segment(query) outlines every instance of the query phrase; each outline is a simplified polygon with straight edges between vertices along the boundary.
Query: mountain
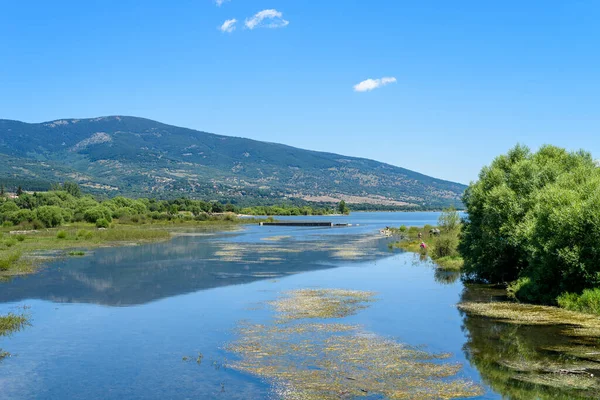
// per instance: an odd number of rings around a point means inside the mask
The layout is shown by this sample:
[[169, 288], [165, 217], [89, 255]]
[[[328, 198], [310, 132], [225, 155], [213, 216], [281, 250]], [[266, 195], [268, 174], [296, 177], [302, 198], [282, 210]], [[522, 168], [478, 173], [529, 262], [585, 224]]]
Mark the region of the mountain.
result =
[[185, 195], [192, 197], [211, 199], [230, 199], [241, 202], [249, 198], [260, 198], [278, 201], [284, 198], [312, 201], [335, 201], [343, 198], [348, 202], [403, 206], [411, 205], [437, 207], [458, 202], [466, 186], [460, 184], [437, 179], [402, 168], [371, 160], [300, 149], [284, 145], [226, 136], [177, 127], [138, 117], [113, 116], [89, 119], [66, 119], [33, 124], [9, 120], [0, 120], [0, 181], [9, 187], [20, 184], [27, 190], [41, 190], [52, 182], [75, 181], [88, 191], [137, 196], [171, 197]]

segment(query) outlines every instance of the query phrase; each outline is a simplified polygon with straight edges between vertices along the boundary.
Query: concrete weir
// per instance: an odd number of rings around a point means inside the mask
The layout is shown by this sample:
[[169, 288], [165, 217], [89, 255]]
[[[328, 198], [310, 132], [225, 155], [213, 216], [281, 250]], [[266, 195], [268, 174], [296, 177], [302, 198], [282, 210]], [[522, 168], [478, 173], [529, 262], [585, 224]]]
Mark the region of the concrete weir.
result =
[[293, 222], [289, 221], [289, 222], [284, 221], [282, 222], [261, 222], [259, 226], [280, 226], [303, 227], [338, 227], [350, 226], [350, 224], [335, 224], [331, 222]]

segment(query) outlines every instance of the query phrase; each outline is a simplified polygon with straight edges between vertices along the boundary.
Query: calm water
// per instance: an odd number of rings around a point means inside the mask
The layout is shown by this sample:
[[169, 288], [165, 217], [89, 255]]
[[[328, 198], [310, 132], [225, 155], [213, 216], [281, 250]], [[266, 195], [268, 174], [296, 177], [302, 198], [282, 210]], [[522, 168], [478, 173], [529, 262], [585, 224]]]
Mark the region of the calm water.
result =
[[[241, 320], [260, 322], [270, 320], [270, 310], [256, 305], [276, 298], [279, 292], [291, 289], [314, 287], [371, 290], [378, 293], [378, 300], [368, 309], [348, 318], [348, 322], [361, 324], [368, 330], [413, 345], [425, 345], [430, 352], [452, 352], [452, 360], [465, 365], [460, 375], [486, 385], [486, 393], [480, 398], [497, 399], [510, 390], [521, 390], [511, 398], [535, 398], [531, 387], [500, 382], [497, 371], [486, 370], [481, 358], [488, 360], [511, 343], [540, 335], [539, 330], [507, 331], [504, 325], [462, 316], [454, 306], [464, 296], [469, 296], [455, 275], [441, 273], [409, 253], [389, 252], [386, 239], [378, 235], [378, 229], [388, 226], [436, 224], [438, 213], [357, 213], [347, 217], [320, 217], [316, 219], [352, 223], [350, 228], [304, 228], [247, 226], [232, 232], [189, 232], [166, 243], [130, 247], [97, 249], [85, 257], [56, 261], [37, 274], [0, 284], [0, 315], [28, 306], [33, 326], [0, 341], [0, 346], [14, 355], [0, 364], [0, 399], [137, 399], [274, 398], [269, 383], [224, 367], [231, 355], [223, 347], [235, 338], [235, 328]], [[493, 297], [494, 293], [477, 292], [479, 296]], [[486, 338], [493, 338], [492, 345], [482, 345]], [[204, 356], [200, 365], [195, 360], [200, 352]], [[550, 391], [545, 398], [554, 398]]]

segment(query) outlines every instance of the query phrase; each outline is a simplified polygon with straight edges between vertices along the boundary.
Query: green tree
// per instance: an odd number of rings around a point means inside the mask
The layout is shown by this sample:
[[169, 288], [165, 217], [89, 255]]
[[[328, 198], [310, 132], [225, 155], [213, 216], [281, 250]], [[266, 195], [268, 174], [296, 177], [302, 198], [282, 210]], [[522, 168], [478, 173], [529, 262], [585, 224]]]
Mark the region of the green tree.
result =
[[443, 230], [447, 232], [457, 230], [460, 226], [460, 216], [458, 212], [454, 206], [444, 209], [442, 213], [438, 219], [438, 226]]
[[21, 196], [23, 194], [23, 190], [21, 186], [19, 185], [16, 191], [16, 195], [19, 196]]
[[70, 194], [71, 195], [76, 198], [80, 198], [82, 194], [81, 195], [81, 190], [78, 184], [73, 182], [65, 182], [63, 185], [63, 190]]
[[521, 146], [517, 146], [508, 153], [495, 159], [490, 166], [483, 169], [478, 180], [467, 189], [463, 201], [467, 209], [468, 217], [463, 227], [459, 249], [465, 261], [464, 270], [467, 278], [494, 283], [513, 282], [512, 291], [518, 298], [529, 301], [548, 303], [555, 303], [558, 295], [565, 291], [579, 292], [585, 288], [600, 284], [600, 170], [595, 164], [590, 154], [583, 152], [571, 152], [552, 146], [544, 146], [536, 154]]
[[351, 212], [350, 211], [345, 201], [343, 200], [342, 199], [339, 203], [337, 208], [339, 213], [342, 214], [347, 215]]

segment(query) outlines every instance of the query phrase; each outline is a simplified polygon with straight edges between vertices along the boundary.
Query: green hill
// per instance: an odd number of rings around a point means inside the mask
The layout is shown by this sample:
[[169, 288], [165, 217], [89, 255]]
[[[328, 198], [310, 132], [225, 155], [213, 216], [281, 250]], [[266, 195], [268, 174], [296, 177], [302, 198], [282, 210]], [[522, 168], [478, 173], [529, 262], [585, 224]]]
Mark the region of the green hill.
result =
[[243, 202], [247, 198], [261, 198], [279, 202], [283, 198], [313, 201], [330, 201], [343, 198], [350, 203], [365, 203], [387, 205], [412, 205], [436, 207], [458, 202], [465, 186], [460, 184], [437, 179], [395, 166], [371, 160], [300, 149], [284, 145], [213, 134], [164, 124], [144, 118], [114, 116], [89, 119], [70, 119], [34, 124], [0, 119], [0, 180], [9, 187], [19, 184], [30, 190], [40, 190], [51, 183], [69, 180], [77, 181], [86, 191], [137, 196], [171, 197], [185, 195], [198, 198], [217, 199], [229, 198]]

